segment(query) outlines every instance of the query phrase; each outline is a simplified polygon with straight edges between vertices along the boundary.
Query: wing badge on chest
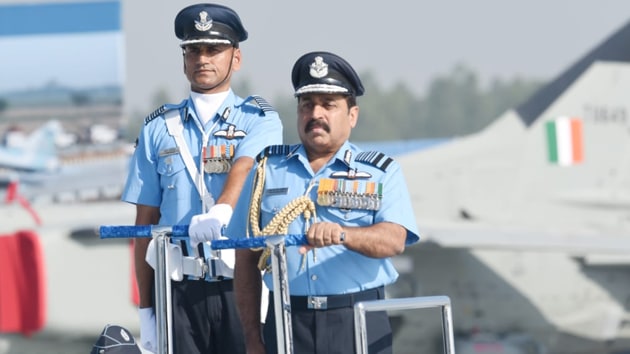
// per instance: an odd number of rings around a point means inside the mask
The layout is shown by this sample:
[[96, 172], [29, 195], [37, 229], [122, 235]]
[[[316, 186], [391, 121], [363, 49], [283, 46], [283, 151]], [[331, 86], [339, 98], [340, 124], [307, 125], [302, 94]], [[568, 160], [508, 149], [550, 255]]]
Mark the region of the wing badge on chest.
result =
[[216, 137], [222, 137], [227, 139], [242, 138], [246, 136], [248, 134], [244, 131], [242, 130], [237, 130], [235, 125], [231, 124], [229, 124], [227, 128], [228, 129], [216, 131], [213, 135]]

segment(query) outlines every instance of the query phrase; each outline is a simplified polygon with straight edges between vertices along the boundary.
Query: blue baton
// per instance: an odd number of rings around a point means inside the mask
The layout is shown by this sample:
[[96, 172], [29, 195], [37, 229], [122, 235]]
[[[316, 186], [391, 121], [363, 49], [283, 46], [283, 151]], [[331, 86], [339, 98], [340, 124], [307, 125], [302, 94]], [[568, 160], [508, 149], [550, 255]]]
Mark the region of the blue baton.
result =
[[[189, 237], [188, 232], [189, 225], [160, 226], [156, 225], [134, 225], [130, 226], [100, 226], [99, 233], [101, 239], [114, 238], [150, 238], [157, 233], [164, 232], [173, 239], [186, 239]], [[284, 236], [285, 246], [294, 246], [307, 245], [308, 243], [305, 235], [299, 234], [289, 234], [287, 235], [280, 235], [259, 237], [235, 239], [215, 240], [211, 242], [211, 248], [216, 250], [225, 249], [255, 248], [266, 247], [266, 242], [268, 238], [280, 236]]]

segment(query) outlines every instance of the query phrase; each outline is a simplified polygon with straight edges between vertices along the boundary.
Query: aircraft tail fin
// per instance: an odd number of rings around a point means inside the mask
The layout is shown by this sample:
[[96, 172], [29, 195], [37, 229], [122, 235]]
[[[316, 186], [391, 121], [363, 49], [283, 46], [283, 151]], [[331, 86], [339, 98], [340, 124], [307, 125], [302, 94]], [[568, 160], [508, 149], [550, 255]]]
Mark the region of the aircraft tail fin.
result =
[[608, 62], [630, 62], [630, 51], [627, 44], [630, 43], [630, 22], [621, 27], [620, 29], [582, 57], [557, 77], [539, 90], [526, 101], [519, 105], [516, 110], [521, 119], [525, 125], [529, 126], [590, 67], [597, 61]]
[[[480, 132], [451, 141], [426, 151], [408, 154], [397, 159], [404, 170], [419, 223], [438, 221], [445, 227], [468, 225], [489, 229], [509, 226], [521, 230], [541, 230], [559, 235], [575, 234], [579, 231], [591, 235], [624, 235], [630, 226], [627, 216], [630, 199], [630, 102], [627, 97], [630, 89], [630, 27], [629, 22], [515, 109], [509, 110]], [[511, 238], [505, 234], [506, 242]]]
[[56, 139], [63, 131], [60, 123], [54, 119], [46, 123], [41, 127], [33, 132], [27, 139], [25, 150], [34, 153], [50, 156], [56, 156], [57, 152], [56, 143]]

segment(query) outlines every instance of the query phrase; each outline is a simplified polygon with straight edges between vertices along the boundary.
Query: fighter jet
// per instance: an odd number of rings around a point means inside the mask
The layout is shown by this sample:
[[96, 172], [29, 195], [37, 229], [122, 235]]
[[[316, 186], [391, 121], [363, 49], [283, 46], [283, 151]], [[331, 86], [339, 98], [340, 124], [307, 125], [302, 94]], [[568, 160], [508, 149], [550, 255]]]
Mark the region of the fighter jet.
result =
[[30, 201], [44, 199], [56, 202], [79, 201], [102, 199], [116, 199], [121, 193], [129, 159], [133, 149], [132, 144], [119, 140], [113, 141], [106, 144], [74, 144], [64, 147], [59, 145], [57, 141], [67, 135], [58, 121], [50, 120], [23, 139], [11, 139], [12, 134], [5, 140], [14, 142], [0, 147], [0, 190], [6, 189], [10, 183], [19, 184], [20, 195]]
[[55, 139], [62, 134], [61, 124], [55, 120], [51, 120], [27, 136], [18, 131], [14, 131], [6, 133], [4, 139], [4, 143], [0, 148], [0, 168], [19, 171], [34, 172], [52, 172], [59, 168], [59, 161], [56, 151]]
[[[422, 240], [419, 245], [407, 248], [403, 256], [396, 258], [401, 277], [390, 290], [391, 297], [446, 295], [452, 300], [454, 325], [457, 332], [456, 347], [458, 353], [606, 353], [630, 349], [630, 27], [628, 23], [585, 55], [519, 106], [506, 112], [480, 132], [418, 152], [396, 157], [405, 172]], [[438, 314], [400, 313], [401, 326], [397, 332], [400, 352], [440, 352], [441, 327]]]

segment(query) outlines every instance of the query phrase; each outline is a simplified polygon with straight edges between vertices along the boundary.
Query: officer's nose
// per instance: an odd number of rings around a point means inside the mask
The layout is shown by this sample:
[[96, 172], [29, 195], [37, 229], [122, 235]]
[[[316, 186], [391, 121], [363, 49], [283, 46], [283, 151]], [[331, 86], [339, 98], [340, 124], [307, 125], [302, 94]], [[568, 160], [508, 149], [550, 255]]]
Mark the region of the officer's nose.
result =
[[313, 118], [318, 119], [320, 119], [324, 117], [325, 115], [325, 110], [323, 106], [318, 104], [317, 104], [313, 106], [312, 114]]

